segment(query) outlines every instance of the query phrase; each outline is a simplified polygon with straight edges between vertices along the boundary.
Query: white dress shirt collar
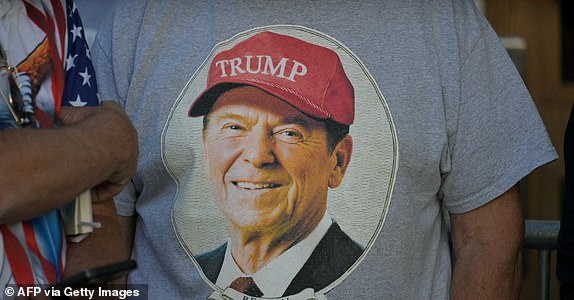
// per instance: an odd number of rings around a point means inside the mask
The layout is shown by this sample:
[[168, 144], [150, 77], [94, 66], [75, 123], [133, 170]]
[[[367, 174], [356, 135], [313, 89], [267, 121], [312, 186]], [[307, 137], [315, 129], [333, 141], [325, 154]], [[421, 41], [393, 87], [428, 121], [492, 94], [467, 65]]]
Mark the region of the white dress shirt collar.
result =
[[287, 250], [254, 274], [247, 275], [242, 272], [235, 262], [231, 255], [231, 241], [228, 242], [222, 268], [217, 279], [216, 284], [220, 287], [225, 288], [229, 286], [233, 280], [239, 277], [252, 277], [259, 288], [265, 297], [281, 297], [291, 282], [309, 258], [318, 244], [325, 235], [332, 223], [331, 217], [326, 213], [314, 230], [304, 239]]

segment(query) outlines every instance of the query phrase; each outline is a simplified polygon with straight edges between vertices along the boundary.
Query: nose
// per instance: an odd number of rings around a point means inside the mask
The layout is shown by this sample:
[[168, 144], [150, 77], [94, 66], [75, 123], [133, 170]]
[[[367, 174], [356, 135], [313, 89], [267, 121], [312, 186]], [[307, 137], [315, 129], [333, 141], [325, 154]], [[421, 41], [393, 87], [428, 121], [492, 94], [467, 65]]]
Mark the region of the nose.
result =
[[273, 152], [273, 147], [272, 134], [267, 133], [263, 130], [258, 130], [250, 133], [248, 138], [245, 143], [244, 148], [243, 155], [244, 161], [248, 162], [257, 168], [262, 168], [276, 163], [276, 158]]

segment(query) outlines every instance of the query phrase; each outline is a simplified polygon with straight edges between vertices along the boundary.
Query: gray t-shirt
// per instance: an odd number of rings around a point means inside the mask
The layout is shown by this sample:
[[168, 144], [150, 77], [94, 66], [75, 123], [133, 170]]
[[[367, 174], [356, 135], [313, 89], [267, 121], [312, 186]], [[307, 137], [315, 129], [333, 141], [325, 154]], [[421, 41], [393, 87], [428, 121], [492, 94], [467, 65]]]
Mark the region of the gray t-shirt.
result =
[[[481, 206], [503, 193], [535, 168], [556, 158], [556, 154], [528, 92], [493, 30], [470, 0], [412, 1], [137, 1], [119, 1], [100, 29], [92, 49], [102, 99], [116, 99], [123, 104], [140, 134], [140, 158], [138, 171], [130, 186], [115, 199], [120, 215], [138, 215], [133, 256], [138, 261], [138, 269], [129, 276], [130, 283], [149, 285], [150, 299], [204, 299], [215, 290], [201, 271], [193, 256], [199, 254], [181, 230], [186, 225], [177, 220], [182, 208], [178, 202], [184, 182], [172, 171], [171, 154], [178, 151], [194, 165], [195, 150], [183, 141], [179, 150], [168, 147], [179, 143], [170, 133], [171, 128], [191, 126], [187, 123], [173, 125], [174, 112], [179, 112], [178, 97], [217, 43], [254, 28], [276, 24], [303, 26], [330, 37], [360, 60], [388, 108], [394, 126], [398, 152], [388, 157], [398, 160], [389, 209], [369, 207], [365, 209], [387, 212], [382, 229], [368, 244], [364, 257], [325, 295], [330, 299], [446, 299], [449, 295], [451, 266], [444, 212], [463, 213]], [[188, 226], [191, 235], [196, 228]], [[203, 189], [193, 185], [188, 189]]]

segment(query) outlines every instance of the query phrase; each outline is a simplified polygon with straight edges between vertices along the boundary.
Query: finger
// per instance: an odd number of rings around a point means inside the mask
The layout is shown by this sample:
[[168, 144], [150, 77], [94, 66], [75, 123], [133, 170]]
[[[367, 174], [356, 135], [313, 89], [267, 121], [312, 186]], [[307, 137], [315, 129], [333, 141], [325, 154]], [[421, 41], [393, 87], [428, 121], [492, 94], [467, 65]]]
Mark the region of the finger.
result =
[[120, 109], [121, 111], [122, 107], [115, 101], [111, 100], [103, 100], [105, 101], [101, 101], [101, 106], [102, 106], [106, 108], [115, 109]]
[[60, 112], [59, 119], [63, 125], [70, 125], [78, 123], [96, 114], [101, 111], [101, 107], [62, 107]]
[[106, 201], [113, 200], [114, 196], [115, 196], [121, 192], [123, 188], [124, 187], [120, 186], [107, 182], [101, 184], [97, 186], [92, 189], [92, 201], [95, 202], [102, 202]]

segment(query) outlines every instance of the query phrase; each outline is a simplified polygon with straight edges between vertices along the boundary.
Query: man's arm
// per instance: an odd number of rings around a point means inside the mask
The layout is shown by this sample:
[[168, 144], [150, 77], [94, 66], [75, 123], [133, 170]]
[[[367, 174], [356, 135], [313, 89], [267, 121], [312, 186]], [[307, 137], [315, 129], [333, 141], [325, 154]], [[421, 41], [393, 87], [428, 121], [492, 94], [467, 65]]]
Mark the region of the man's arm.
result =
[[451, 214], [452, 234], [455, 262], [451, 289], [452, 299], [518, 299], [520, 290], [521, 276], [521, 251], [524, 232], [524, 223], [520, 204], [518, 187], [515, 186], [488, 204], [463, 214]]
[[[135, 224], [135, 217], [128, 217], [118, 216], [113, 201], [97, 202], [93, 204], [94, 221], [102, 223], [101, 228], [96, 229], [84, 240], [79, 244], [69, 243], [68, 247], [66, 267], [64, 278], [74, 275], [86, 269], [104, 266], [110, 264], [126, 260], [130, 258]], [[126, 277], [116, 279], [113, 283], [124, 284]]]
[[95, 202], [92, 207], [94, 222], [99, 222], [102, 226], [96, 229], [91, 233], [80, 243], [68, 243], [68, 247], [66, 267], [64, 278], [75, 274], [88, 268], [92, 268], [114, 263], [128, 259], [130, 255], [129, 250], [124, 247], [125, 243], [123, 239], [120, 225], [113, 201]]
[[33, 217], [64, 205], [85, 190], [93, 188], [94, 201], [109, 199], [121, 191], [128, 182], [135, 171], [138, 153], [137, 134], [126, 114], [117, 103], [105, 100], [102, 106], [79, 108], [62, 108], [61, 116], [63, 127], [51, 129], [12, 129], [0, 131], [0, 223], [10, 223]]
[[135, 237], [136, 218], [135, 214], [134, 216], [117, 216], [119, 225], [121, 229], [121, 232], [123, 236], [123, 242], [124, 242], [123, 246], [130, 255], [133, 248], [134, 239]]

